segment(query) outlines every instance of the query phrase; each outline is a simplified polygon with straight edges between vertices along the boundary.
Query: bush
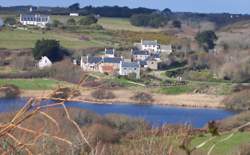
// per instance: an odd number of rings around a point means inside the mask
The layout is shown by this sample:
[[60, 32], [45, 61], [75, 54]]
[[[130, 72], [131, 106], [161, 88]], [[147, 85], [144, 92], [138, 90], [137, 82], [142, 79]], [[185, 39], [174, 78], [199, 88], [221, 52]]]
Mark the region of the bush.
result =
[[72, 25], [76, 25], [76, 23], [75, 19], [71, 18], [67, 20], [67, 25], [74, 26]]
[[246, 90], [245, 90], [238, 92], [234, 93], [231, 95], [226, 97], [223, 101], [223, 102], [225, 105], [227, 109], [239, 111], [243, 111], [250, 110], [250, 98], [249, 93], [250, 95], [250, 89]]
[[0, 87], [0, 98], [14, 98], [19, 97], [20, 93], [21, 93], [18, 87], [14, 85], [4, 85]]
[[52, 67], [46, 70], [49, 72], [49, 76], [55, 79], [78, 84], [84, 77], [84, 73], [80, 67], [73, 65], [73, 64], [70, 60], [66, 59], [65, 60], [58, 62], [52, 65]]
[[133, 15], [130, 19], [131, 24], [137, 26], [152, 27], [157, 28], [162, 27], [166, 25], [168, 21], [168, 17], [167, 19], [166, 16], [159, 14], [155, 13], [151, 13], [153, 14], [137, 14]]
[[110, 115], [106, 115], [105, 118], [109, 123], [112, 127], [113, 128], [117, 129], [121, 134], [126, 134], [137, 131], [142, 131], [149, 128], [149, 126], [144, 120], [131, 118], [127, 116], [120, 115], [114, 114], [108, 114]]
[[114, 143], [119, 142], [120, 137], [117, 131], [108, 126], [100, 124], [95, 124], [91, 125], [91, 126], [87, 128], [88, 133], [89, 131], [90, 137], [89, 139], [88, 139], [92, 145], [96, 145], [98, 143]]
[[189, 80], [202, 81], [214, 81], [215, 79], [213, 78], [213, 74], [210, 72], [206, 70], [202, 71], [188, 71], [184, 73], [184, 77]]
[[83, 17], [78, 21], [79, 25], [89, 25], [97, 23], [98, 20], [92, 15], [87, 15], [89, 16]]
[[51, 96], [52, 98], [61, 99], [68, 99], [70, 97], [76, 97], [81, 95], [80, 91], [78, 90], [66, 87], [64, 88], [60, 88], [54, 91]]
[[[247, 112], [242, 112], [236, 115], [225, 119], [220, 121], [218, 127], [219, 125], [219, 130], [224, 131], [229, 131], [249, 122], [250, 120], [250, 111], [245, 111]], [[250, 129], [250, 127], [247, 128]]]
[[9, 25], [15, 25], [16, 23], [16, 19], [13, 17], [8, 17], [4, 19], [4, 24]]
[[132, 97], [130, 98], [140, 103], [152, 103], [154, 100], [152, 96], [152, 95], [149, 94], [144, 92], [139, 92], [141, 93], [137, 93]]
[[96, 99], [101, 99], [99, 100], [104, 99], [114, 99], [115, 97], [115, 95], [111, 92], [104, 89], [99, 89], [91, 93], [92, 97], [94, 97]]

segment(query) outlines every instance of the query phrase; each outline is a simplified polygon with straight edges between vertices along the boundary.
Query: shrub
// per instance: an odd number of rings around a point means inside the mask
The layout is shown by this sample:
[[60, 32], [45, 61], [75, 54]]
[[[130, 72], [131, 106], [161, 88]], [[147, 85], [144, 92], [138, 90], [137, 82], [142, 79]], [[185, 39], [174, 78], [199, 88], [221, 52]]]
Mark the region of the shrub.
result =
[[13, 17], [8, 17], [4, 19], [4, 24], [9, 25], [15, 25], [16, 23], [16, 19]]
[[245, 90], [238, 92], [234, 93], [231, 95], [226, 97], [223, 101], [224, 105], [225, 103], [226, 108], [233, 110], [242, 111], [250, 110], [250, 98], [249, 93], [250, 95], [250, 90], [248, 89], [249, 90]]
[[100, 122], [101, 118], [101, 117], [94, 112], [85, 110], [82, 110], [74, 114], [75, 115], [74, 119], [77, 123], [78, 124], [81, 126], [89, 125], [92, 124]]
[[[231, 130], [236, 128], [244, 124], [245, 124], [250, 121], [250, 111], [245, 111], [247, 112], [241, 112], [241, 113], [231, 117], [225, 119], [220, 121], [218, 127], [219, 125], [219, 130], [226, 131], [231, 131]], [[248, 129], [250, 128], [249, 126]]]
[[79, 25], [89, 25], [97, 23], [98, 20], [92, 15], [87, 15], [89, 16], [83, 17], [78, 21], [79, 23]]
[[66, 59], [65, 60], [58, 62], [52, 65], [52, 67], [48, 69], [49, 75], [51, 77], [55, 79], [77, 84], [83, 79], [85, 75], [81, 68], [77, 66], [73, 65], [73, 64], [70, 60]]
[[76, 23], [75, 19], [71, 18], [67, 20], [67, 25], [73, 26], [71, 25], [76, 25]]
[[131, 118], [127, 116], [120, 115], [114, 114], [108, 114], [110, 115], [106, 115], [105, 118], [109, 123], [112, 127], [113, 128], [117, 129], [121, 134], [127, 134], [136, 131], [142, 131], [149, 128], [149, 126], [144, 120]]
[[152, 95], [149, 94], [144, 92], [138, 92], [140, 93], [136, 93], [133, 97], [130, 98], [132, 99], [139, 102], [140, 103], [152, 103], [154, 100], [152, 96]]
[[60, 88], [53, 92], [51, 96], [52, 98], [65, 99], [69, 98], [70, 97], [76, 97], [81, 95], [80, 91], [78, 90], [77, 90], [70, 88], [66, 87], [64, 88]]
[[87, 128], [87, 130], [90, 134], [90, 136], [89, 140], [91, 144], [96, 145], [96, 144], [101, 142], [102, 143], [115, 143], [119, 141], [120, 137], [117, 131], [108, 126], [100, 124], [95, 124], [91, 125], [91, 126]]
[[114, 99], [115, 97], [115, 95], [111, 92], [104, 89], [99, 89], [91, 93], [92, 97], [94, 97], [96, 99]]
[[14, 85], [4, 85], [0, 87], [0, 98], [15, 98], [19, 96], [21, 92], [20, 91], [18, 87]]

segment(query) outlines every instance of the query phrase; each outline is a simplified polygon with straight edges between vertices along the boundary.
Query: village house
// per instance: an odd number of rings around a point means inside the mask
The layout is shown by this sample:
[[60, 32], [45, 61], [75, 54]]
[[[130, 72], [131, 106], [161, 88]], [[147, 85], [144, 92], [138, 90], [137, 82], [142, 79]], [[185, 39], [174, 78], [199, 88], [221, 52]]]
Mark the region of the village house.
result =
[[135, 74], [137, 79], [140, 79], [140, 66], [139, 62], [126, 62], [122, 61], [121, 60], [120, 65], [119, 69], [120, 67], [119, 74], [119, 75], [124, 76], [128, 76], [129, 74], [133, 74], [133, 73]]
[[2, 18], [0, 18], [0, 29], [2, 27], [4, 23], [3, 22]]
[[143, 61], [147, 59], [150, 55], [148, 51], [137, 50], [133, 50], [132, 48], [131, 53], [132, 61]]
[[149, 51], [151, 53], [159, 53], [160, 51], [160, 45], [159, 45], [157, 40], [152, 40], [154, 41], [150, 40], [141, 40], [141, 44], [140, 47], [141, 45], [141, 50]]
[[99, 66], [102, 62], [102, 58], [100, 57], [89, 56], [85, 57], [82, 56], [81, 59], [80, 65], [83, 70], [86, 71], [99, 71]]
[[173, 48], [171, 44], [169, 45], [161, 45], [160, 48], [161, 53], [171, 54], [173, 52]]
[[105, 48], [104, 54], [105, 52], [105, 57], [107, 57], [114, 58], [115, 56], [115, 49], [107, 49]]
[[76, 17], [80, 16], [79, 15], [79, 13], [70, 13], [69, 16]]
[[99, 71], [102, 73], [105, 73], [112, 74], [119, 71], [119, 66], [121, 61], [123, 61], [123, 58], [121, 57], [103, 57], [102, 60], [102, 62], [99, 67]]
[[20, 22], [21, 24], [26, 26], [27, 25], [37, 26], [43, 28], [47, 27], [46, 26], [50, 21], [50, 17], [46, 15], [34, 14], [26, 14], [22, 15], [21, 13], [20, 18]]
[[52, 66], [52, 62], [50, 61], [48, 57], [44, 56], [39, 60], [38, 64], [37, 64], [39, 69], [42, 69], [47, 68]]
[[158, 70], [159, 59], [158, 61], [156, 58], [150, 57], [151, 58], [147, 59], [146, 64], [147, 64], [147, 68], [154, 70]]

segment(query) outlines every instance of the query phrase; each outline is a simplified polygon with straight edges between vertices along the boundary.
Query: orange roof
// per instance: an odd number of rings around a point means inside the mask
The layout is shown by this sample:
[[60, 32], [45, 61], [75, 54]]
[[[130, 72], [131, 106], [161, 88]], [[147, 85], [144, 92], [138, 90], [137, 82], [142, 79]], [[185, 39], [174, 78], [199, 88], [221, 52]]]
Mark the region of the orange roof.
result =
[[102, 71], [108, 73], [113, 73], [114, 71], [114, 67], [109, 65], [106, 65], [102, 66]]

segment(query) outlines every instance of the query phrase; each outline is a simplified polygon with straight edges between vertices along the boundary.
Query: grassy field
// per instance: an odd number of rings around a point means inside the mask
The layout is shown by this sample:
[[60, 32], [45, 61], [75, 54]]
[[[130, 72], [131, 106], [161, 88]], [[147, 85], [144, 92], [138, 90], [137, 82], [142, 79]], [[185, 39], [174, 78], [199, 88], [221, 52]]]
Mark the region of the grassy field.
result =
[[78, 49], [92, 47], [103, 47], [104, 45], [99, 42], [95, 40], [86, 41], [80, 40], [80, 35], [73, 34], [67, 33], [58, 33], [50, 31], [48, 32], [43, 33], [42, 31], [37, 31], [17, 30], [11, 30], [5, 29], [0, 32], [0, 48], [14, 49], [27, 48], [33, 48], [35, 44], [35, 42], [39, 39], [55, 39], [59, 41], [63, 47], [75, 49]]
[[55, 80], [49, 79], [0, 79], [0, 86], [3, 85], [8, 84], [12, 84], [20, 88], [20, 89], [29, 90], [49, 90], [55, 88], [57, 85], [62, 84], [64, 83]]
[[[218, 143], [221, 140], [227, 137], [230, 134], [224, 134], [221, 136], [216, 137], [216, 138], [205, 145], [202, 149], [203, 151], [208, 152], [208, 151], [214, 143], [217, 143], [217, 144], [212, 153], [214, 155], [227, 155], [231, 153], [237, 149], [241, 144], [245, 144], [250, 143], [250, 133], [248, 132], [238, 132], [230, 139], [221, 143]], [[211, 137], [211, 136], [206, 135], [208, 136], [200, 137], [198, 137], [193, 140], [192, 143], [194, 146], [203, 142]]]
[[102, 25], [105, 29], [114, 30], [122, 30], [135, 31], [152, 32], [159, 32], [160, 30], [161, 29], [148, 28], [138, 27], [131, 25], [131, 24], [128, 18], [101, 18], [100, 20], [99, 18], [98, 24]]

